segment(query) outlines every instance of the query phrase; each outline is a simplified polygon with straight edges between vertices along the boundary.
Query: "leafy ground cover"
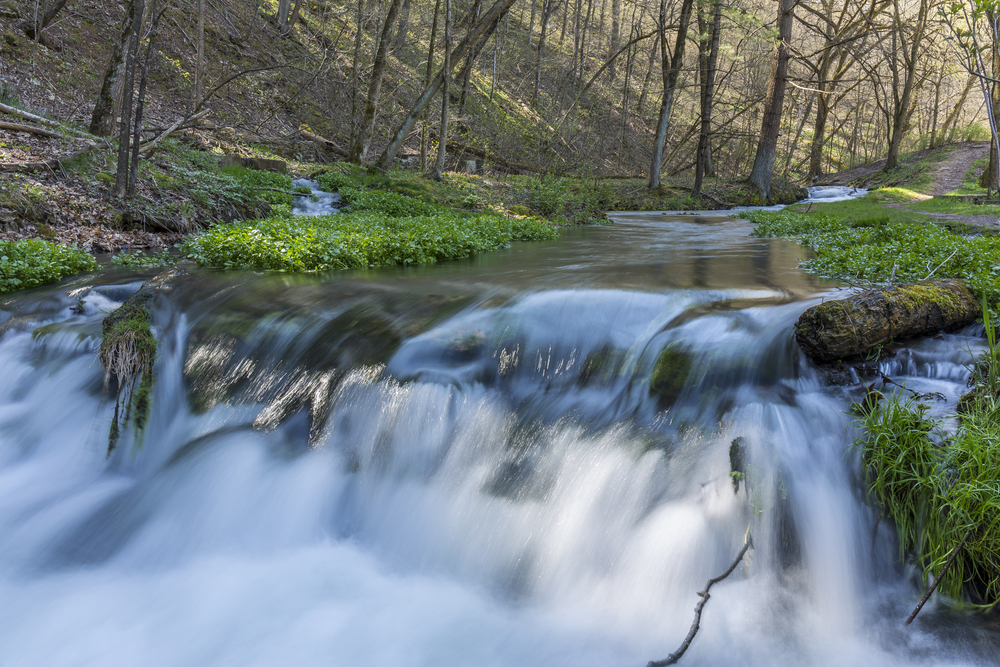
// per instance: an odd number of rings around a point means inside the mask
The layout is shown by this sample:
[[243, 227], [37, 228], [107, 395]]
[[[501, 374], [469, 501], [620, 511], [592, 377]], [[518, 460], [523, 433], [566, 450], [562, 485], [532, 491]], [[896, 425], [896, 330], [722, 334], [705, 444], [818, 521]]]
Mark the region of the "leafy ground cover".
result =
[[990, 306], [995, 308], [1000, 301], [1000, 238], [992, 235], [962, 236], [942, 226], [923, 221], [928, 220], [905, 210], [880, 207], [877, 201], [870, 195], [857, 200], [824, 205], [811, 210], [754, 211], [740, 214], [755, 223], [754, 236], [795, 238], [813, 250], [815, 257], [802, 263], [805, 269], [825, 276], [869, 284], [884, 283], [894, 278], [896, 282], [911, 282], [932, 276], [963, 278], [977, 294], [985, 295]]
[[93, 257], [77, 248], [35, 239], [23, 239], [14, 241], [0, 241], [0, 292], [4, 292], [32, 287], [54, 282], [66, 276], [85, 271], [97, 269], [97, 264]]
[[[509, 218], [497, 215], [479, 215], [465, 216], [444, 210], [429, 214], [391, 217], [378, 210], [374, 202], [369, 201], [366, 210], [357, 213], [307, 218], [276, 217], [257, 221], [228, 223], [214, 226], [202, 234], [190, 237], [180, 248], [183, 254], [205, 266], [226, 269], [253, 269], [310, 272], [377, 266], [427, 264], [506, 248], [514, 241], [532, 241], [553, 239], [558, 236], [557, 228], [537, 218]], [[399, 203], [390, 198], [379, 198], [388, 201], [386, 208], [395, 210]]]

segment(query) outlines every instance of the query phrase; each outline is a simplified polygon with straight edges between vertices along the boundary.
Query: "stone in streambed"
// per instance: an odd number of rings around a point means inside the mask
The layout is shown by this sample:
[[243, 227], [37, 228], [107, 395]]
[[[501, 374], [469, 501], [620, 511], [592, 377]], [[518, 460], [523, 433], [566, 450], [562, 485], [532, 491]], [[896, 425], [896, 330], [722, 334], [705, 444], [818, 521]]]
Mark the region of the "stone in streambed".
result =
[[795, 326], [796, 340], [805, 353], [816, 362], [826, 362], [858, 356], [896, 339], [918, 336], [956, 328], [974, 321], [980, 314], [979, 302], [964, 282], [954, 279], [944, 279], [862, 291], [844, 299], [831, 300], [810, 308], [801, 315]]

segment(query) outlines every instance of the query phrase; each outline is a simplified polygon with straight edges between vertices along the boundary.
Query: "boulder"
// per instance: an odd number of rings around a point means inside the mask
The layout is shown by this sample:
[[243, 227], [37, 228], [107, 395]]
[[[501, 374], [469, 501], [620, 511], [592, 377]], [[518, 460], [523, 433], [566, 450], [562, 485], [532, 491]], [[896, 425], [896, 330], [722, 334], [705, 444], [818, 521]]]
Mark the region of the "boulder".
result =
[[858, 356], [896, 339], [925, 335], [956, 328], [974, 321], [980, 314], [980, 304], [966, 284], [957, 279], [944, 279], [862, 291], [844, 299], [831, 300], [810, 308], [801, 315], [795, 326], [796, 340], [805, 353], [816, 362], [826, 362]]

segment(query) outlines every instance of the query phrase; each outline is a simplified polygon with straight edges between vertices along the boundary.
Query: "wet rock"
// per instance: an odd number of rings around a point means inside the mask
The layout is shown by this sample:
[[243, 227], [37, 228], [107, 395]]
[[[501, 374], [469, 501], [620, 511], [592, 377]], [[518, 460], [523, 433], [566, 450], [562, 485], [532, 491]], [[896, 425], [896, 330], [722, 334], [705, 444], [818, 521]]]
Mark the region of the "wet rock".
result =
[[692, 355], [688, 350], [676, 345], [669, 345], [659, 354], [650, 376], [650, 390], [660, 396], [661, 400], [671, 402], [679, 396], [686, 383], [692, 367]]
[[920, 282], [888, 288], [879, 288], [863, 291], [845, 299], [831, 300], [808, 309], [800, 317], [795, 326], [796, 340], [805, 353], [816, 362], [826, 362], [863, 355], [895, 339], [919, 336], [956, 328], [973, 321], [980, 315], [980, 304], [963, 281], [952, 279]]

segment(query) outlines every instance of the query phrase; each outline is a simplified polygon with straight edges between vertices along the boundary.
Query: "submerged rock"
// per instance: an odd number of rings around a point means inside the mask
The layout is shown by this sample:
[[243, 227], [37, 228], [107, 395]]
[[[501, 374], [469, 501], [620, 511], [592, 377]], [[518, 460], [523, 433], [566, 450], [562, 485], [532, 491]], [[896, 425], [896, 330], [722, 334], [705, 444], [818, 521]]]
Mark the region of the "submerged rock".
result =
[[974, 321], [980, 314], [979, 302], [964, 282], [954, 279], [919, 282], [895, 287], [870, 289], [843, 299], [831, 300], [810, 308], [801, 315], [795, 326], [796, 340], [805, 353], [816, 362], [827, 362], [862, 355], [895, 339], [918, 336], [956, 328]]

